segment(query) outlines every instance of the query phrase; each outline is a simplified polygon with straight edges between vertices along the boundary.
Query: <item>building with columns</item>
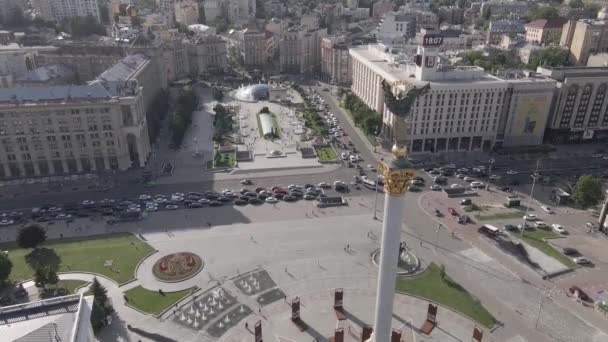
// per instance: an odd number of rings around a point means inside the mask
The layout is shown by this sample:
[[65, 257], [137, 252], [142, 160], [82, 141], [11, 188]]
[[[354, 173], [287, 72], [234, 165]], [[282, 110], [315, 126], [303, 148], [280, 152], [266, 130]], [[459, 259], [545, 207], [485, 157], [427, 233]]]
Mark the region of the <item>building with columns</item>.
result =
[[[407, 59], [397, 60], [387, 47], [380, 44], [354, 47], [349, 50], [352, 60], [352, 92], [372, 109], [381, 114], [383, 122], [381, 137], [388, 141], [395, 141], [408, 145], [412, 154], [450, 152], [489, 151], [497, 145], [523, 145], [529, 142], [536, 144], [543, 139], [544, 125], [549, 114], [555, 83], [545, 78], [521, 77], [516, 82], [486, 74], [482, 68], [475, 66], [458, 66], [444, 65], [439, 57], [440, 39], [433, 35], [423, 36], [423, 44], [419, 46], [413, 63]], [[521, 89], [530, 84], [542, 85], [542, 94], [530, 99], [518, 95], [512, 104], [514, 88]], [[502, 136], [498, 137], [500, 120], [510, 123], [517, 128], [510, 130], [502, 129]]]
[[321, 72], [326, 79], [333, 84], [349, 84], [351, 81], [351, 72], [352, 68], [350, 55], [348, 49], [345, 38], [342, 34], [338, 36], [331, 36], [322, 38], [321, 43]]
[[112, 170], [124, 170], [134, 166], [144, 166], [150, 153], [150, 149], [143, 96], [143, 87], [136, 80], [122, 81], [106, 81], [98, 79], [85, 85], [56, 86], [29, 88], [18, 88], [0, 89], [0, 179], [13, 179], [17, 178], [97, 172]]

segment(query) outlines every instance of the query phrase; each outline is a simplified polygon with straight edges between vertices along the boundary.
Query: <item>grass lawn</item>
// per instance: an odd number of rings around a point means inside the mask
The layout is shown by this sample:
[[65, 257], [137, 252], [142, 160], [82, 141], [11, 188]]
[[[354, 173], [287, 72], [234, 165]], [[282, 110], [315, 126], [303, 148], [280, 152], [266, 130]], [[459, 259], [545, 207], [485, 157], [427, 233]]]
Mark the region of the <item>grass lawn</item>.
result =
[[77, 289], [88, 284], [89, 284], [89, 282], [80, 280], [60, 280], [57, 286], [60, 288], [65, 288], [68, 292], [70, 294], [75, 294]]
[[576, 267], [576, 263], [570, 258], [564, 255], [554, 248], [548, 243], [542, 240], [545, 239], [558, 237], [561, 235], [546, 230], [536, 229], [531, 231], [525, 231], [521, 237], [525, 242], [538, 249], [547, 255], [552, 257], [556, 259], [565, 265], [571, 268]]
[[214, 165], [214, 167], [218, 168], [229, 167], [234, 167], [236, 159], [235, 154], [235, 152], [217, 152], [215, 156]]
[[396, 291], [411, 294], [422, 297], [450, 308], [463, 314], [475, 320], [490, 329], [496, 322], [495, 318], [474, 298], [463, 288], [452, 280], [446, 275], [444, 279], [441, 279], [440, 272], [440, 267], [433, 263], [431, 263], [428, 269], [421, 274], [410, 277], [397, 277]]
[[323, 123], [322, 119], [312, 110], [308, 110], [307, 108], [302, 114], [302, 116], [305, 122], [305, 126], [317, 134], [320, 135], [324, 134], [326, 130], [323, 124]]
[[491, 220], [510, 219], [521, 218], [525, 215], [520, 212], [507, 212], [505, 213], [500, 213], [485, 215], [477, 214], [479, 215], [474, 215], [478, 220], [483, 221]]
[[[135, 267], [142, 258], [153, 251], [152, 247], [129, 233], [115, 234], [78, 239], [51, 240], [44, 243], [41, 247], [53, 249], [59, 259], [59, 272], [80, 271], [98, 273], [114, 280], [119, 284], [133, 279]], [[25, 256], [32, 251], [20, 248], [14, 242], [0, 244], [0, 249], [9, 251], [9, 257], [13, 264], [13, 268], [9, 278], [14, 281], [20, 281], [31, 278], [34, 270], [26, 263]], [[107, 267], [103, 265], [106, 260], [113, 260], [113, 267]]]
[[140, 310], [150, 314], [157, 315], [161, 313], [168, 308], [187, 295], [190, 294], [193, 288], [175, 292], [166, 292], [162, 295], [157, 291], [152, 291], [139, 286], [137, 286], [125, 292], [126, 295], [131, 306], [138, 308]]
[[315, 147], [315, 150], [318, 156], [319, 160], [324, 160], [328, 161], [329, 160], [333, 160], [337, 159], [337, 155], [334, 149], [330, 146], [324, 146], [322, 147]]

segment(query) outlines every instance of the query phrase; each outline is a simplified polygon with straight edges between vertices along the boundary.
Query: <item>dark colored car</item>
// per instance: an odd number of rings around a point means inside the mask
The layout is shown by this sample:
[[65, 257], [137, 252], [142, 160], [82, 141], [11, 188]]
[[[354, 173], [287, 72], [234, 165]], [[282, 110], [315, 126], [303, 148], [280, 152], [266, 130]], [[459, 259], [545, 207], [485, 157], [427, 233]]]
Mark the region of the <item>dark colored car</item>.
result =
[[564, 247], [562, 250], [562, 253], [566, 255], [578, 255], [579, 253], [579, 251], [577, 249], [568, 247]]
[[249, 204], [255, 205], [259, 205], [264, 203], [264, 201], [260, 199], [256, 198], [252, 198], [249, 200]]
[[216, 201], [211, 201], [209, 204], [209, 206], [214, 207], [222, 206], [222, 202]]
[[508, 231], [518, 231], [519, 229], [516, 225], [508, 224], [504, 226], [504, 229]]
[[297, 201], [297, 198], [293, 196], [288, 195], [283, 197], [283, 200], [287, 202], [293, 202]]
[[197, 208], [202, 208], [203, 206], [202, 204], [197, 202], [193, 202], [193, 203], [188, 204], [188, 208], [192, 209]]
[[234, 203], [236, 205], [241, 205], [239, 206], [246, 205], [247, 205], [248, 201], [243, 200], [239, 199], [235, 200]]
[[282, 193], [275, 193], [274, 196], [276, 199], [283, 200], [286, 195]]

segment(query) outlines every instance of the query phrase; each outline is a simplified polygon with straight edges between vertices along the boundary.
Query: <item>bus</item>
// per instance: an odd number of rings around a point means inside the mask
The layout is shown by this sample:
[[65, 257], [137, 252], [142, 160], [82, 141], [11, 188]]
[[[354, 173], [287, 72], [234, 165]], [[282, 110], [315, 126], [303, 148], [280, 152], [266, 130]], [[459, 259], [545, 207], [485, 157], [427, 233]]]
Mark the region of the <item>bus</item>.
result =
[[480, 233], [482, 233], [490, 237], [495, 237], [501, 234], [501, 230], [498, 228], [494, 226], [487, 224], [483, 225], [478, 229], [479, 234]]

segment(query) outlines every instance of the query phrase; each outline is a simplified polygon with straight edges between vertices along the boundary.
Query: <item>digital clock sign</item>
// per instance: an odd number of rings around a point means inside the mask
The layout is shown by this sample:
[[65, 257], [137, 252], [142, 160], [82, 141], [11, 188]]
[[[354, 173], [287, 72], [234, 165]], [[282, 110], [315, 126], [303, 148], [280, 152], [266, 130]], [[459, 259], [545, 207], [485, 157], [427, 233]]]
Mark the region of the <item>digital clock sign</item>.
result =
[[443, 41], [443, 37], [439, 35], [435, 34], [427, 34], [423, 36], [422, 41], [422, 45], [425, 47], [438, 46], [442, 45]]

